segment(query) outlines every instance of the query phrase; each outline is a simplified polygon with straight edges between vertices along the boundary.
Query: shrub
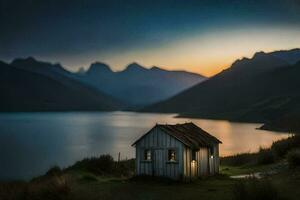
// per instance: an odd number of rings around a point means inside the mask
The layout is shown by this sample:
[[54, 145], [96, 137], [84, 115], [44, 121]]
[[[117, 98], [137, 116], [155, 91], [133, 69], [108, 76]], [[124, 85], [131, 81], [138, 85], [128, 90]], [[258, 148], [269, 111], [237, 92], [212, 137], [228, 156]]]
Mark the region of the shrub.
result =
[[271, 147], [271, 149], [275, 154], [278, 158], [282, 158], [292, 149], [296, 148], [300, 146], [300, 135], [296, 135], [291, 137], [274, 142], [273, 143]]
[[300, 166], [300, 149], [298, 149], [290, 151], [287, 155], [287, 160], [289, 164], [290, 167], [296, 167]]
[[259, 164], [267, 164], [274, 163], [275, 161], [275, 157], [273, 153], [270, 149], [266, 149], [260, 148], [259, 152], [255, 153], [246, 153], [238, 154], [221, 158], [221, 165], [238, 166], [252, 164], [252, 165]]
[[27, 185], [27, 183], [26, 182], [14, 181], [12, 182], [1, 182], [0, 185], [0, 199], [6, 200], [13, 199], [25, 199], [24, 190], [26, 189]]
[[266, 149], [260, 148], [259, 152], [253, 153], [246, 153], [238, 154], [221, 158], [221, 164], [224, 165], [235, 166], [239, 166], [247, 164], [269, 164], [274, 163], [277, 159], [281, 159], [285, 157], [287, 153], [293, 149], [298, 148], [300, 147], [300, 135], [294, 135], [294, 136], [274, 142], [273, 143], [271, 147], [271, 148]]
[[67, 199], [69, 194], [71, 190], [71, 182], [69, 177], [64, 175], [63, 176], [59, 176], [53, 175], [55, 176], [48, 176], [47, 178], [43, 179], [36, 179], [28, 183], [25, 191], [24, 192], [25, 199], [36, 200], [41, 200], [39, 199], [48, 200], [62, 200]]
[[236, 200], [278, 200], [283, 198], [279, 195], [279, 194], [278, 190], [272, 185], [270, 181], [266, 180], [250, 179], [246, 180], [242, 180], [235, 184], [233, 190], [233, 199]]
[[92, 159], [92, 164], [94, 161], [95, 166], [98, 167], [99, 170], [106, 173], [111, 173], [113, 171], [114, 165], [114, 161], [112, 157], [113, 156], [107, 155], [102, 155], [97, 159]]
[[281, 140], [274, 142], [273, 143], [271, 147], [272, 151], [274, 151], [275, 155], [280, 158], [284, 157], [288, 151], [292, 148], [292, 139], [293, 137], [290, 138]]
[[275, 162], [275, 157], [273, 153], [270, 149], [266, 149], [260, 148], [260, 149], [257, 155], [257, 164], [270, 164]]
[[98, 157], [87, 158], [77, 162], [72, 166], [66, 169], [67, 170], [73, 170], [71, 169], [87, 171], [97, 175], [101, 175], [105, 176], [106, 175], [111, 176], [109, 175], [122, 176], [129, 176], [133, 175], [134, 169], [134, 159], [121, 161], [119, 162], [114, 162], [113, 158], [109, 155], [101, 155]]
[[242, 154], [238, 154], [231, 156], [229, 156], [221, 158], [221, 164], [223, 165], [234, 166], [238, 166], [246, 164], [253, 163], [256, 159], [256, 154], [250, 153], [240, 153]]
[[43, 188], [43, 196], [48, 197], [50, 197], [54, 199], [62, 199], [68, 195], [71, 189], [70, 185], [70, 181], [68, 177], [66, 176], [54, 176], [45, 186], [45, 188]]
[[77, 162], [72, 166], [69, 168], [74, 169], [85, 170], [99, 175], [112, 174], [113, 170], [114, 170], [115, 166], [113, 159], [110, 155], [101, 155], [98, 157], [87, 158]]
[[86, 174], [88, 175], [84, 175], [83, 178], [82, 176], [80, 180], [83, 181], [91, 182], [95, 182], [99, 180], [93, 175], [89, 174]]
[[56, 176], [54, 175], [59, 176], [57, 175], [62, 175], [63, 172], [62, 171], [60, 167], [58, 166], [54, 166], [52, 167], [46, 172], [46, 176]]
[[134, 173], [135, 165], [135, 161], [134, 159], [130, 159], [130, 160], [121, 161], [117, 163], [116, 162], [115, 175], [128, 177], [133, 175]]

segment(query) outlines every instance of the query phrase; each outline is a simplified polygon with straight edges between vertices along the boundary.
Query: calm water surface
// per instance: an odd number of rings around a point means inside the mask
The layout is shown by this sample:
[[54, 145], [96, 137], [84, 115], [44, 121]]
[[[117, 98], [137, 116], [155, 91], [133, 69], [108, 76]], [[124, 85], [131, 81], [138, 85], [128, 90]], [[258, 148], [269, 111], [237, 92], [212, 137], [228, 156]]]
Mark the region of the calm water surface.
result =
[[256, 130], [261, 124], [238, 123], [234, 123], [226, 121], [182, 118], [175, 118], [175, 114], [145, 114], [129, 112], [69, 112], [67, 113], [4, 113], [0, 114], [0, 180], [15, 179], [27, 179], [42, 174], [53, 165], [58, 165], [62, 167], [66, 167], [83, 158], [109, 153], [115, 158], [121, 151], [121, 159], [134, 158], [134, 148], [130, 146], [134, 141], [142, 135], [156, 123], [168, 123], [172, 124], [176, 123], [193, 122], [219, 139], [224, 143], [220, 147], [220, 154], [224, 156], [241, 152], [250, 152], [258, 150], [260, 146], [267, 147], [274, 141], [289, 136], [285, 133]]

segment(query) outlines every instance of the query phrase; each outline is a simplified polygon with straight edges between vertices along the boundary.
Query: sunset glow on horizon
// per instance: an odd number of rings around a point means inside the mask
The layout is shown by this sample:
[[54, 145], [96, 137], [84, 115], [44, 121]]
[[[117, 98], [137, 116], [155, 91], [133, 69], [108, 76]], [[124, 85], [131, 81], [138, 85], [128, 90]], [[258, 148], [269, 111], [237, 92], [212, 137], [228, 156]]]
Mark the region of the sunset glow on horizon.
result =
[[[97, 54], [90, 57], [86, 55], [88, 62], [79, 64], [75, 62], [70, 65], [73, 66], [85, 66], [86, 70], [89, 67], [90, 63], [96, 60], [109, 64], [114, 71], [119, 71], [124, 69], [129, 63], [136, 62], [148, 68], [156, 66], [169, 70], [183, 70], [201, 74], [209, 77], [214, 75], [229, 67], [236, 60], [245, 57], [251, 58], [255, 53], [260, 51], [269, 52], [280, 50], [287, 50], [300, 47], [300, 28], [282, 30], [279, 28], [268, 29], [264, 28], [256, 29], [251, 29], [242, 29], [218, 32], [214, 30], [197, 35], [192, 36], [171, 42], [167, 45], [158, 47], [154, 45], [144, 50], [133, 50], [115, 55], [108, 55], [101, 58], [103, 59], [97, 59]], [[70, 60], [76, 60], [76, 58]]]
[[[128, 1], [87, 1], [75, 0], [70, 4], [68, 0], [53, 1], [34, 1], [24, 0], [15, 5], [13, 1], [7, 1], [3, 6], [4, 11], [1, 16], [2, 28], [0, 35], [0, 59], [9, 62], [15, 58], [32, 56], [40, 60], [60, 63], [71, 71], [77, 71], [80, 67], [88, 68], [90, 64], [97, 61], [109, 64], [114, 71], [123, 70], [129, 63], [136, 62], [147, 67], [157, 66], [171, 70], [184, 70], [211, 76], [230, 66], [237, 59], [244, 57], [252, 57], [255, 52], [262, 51], [268, 52], [279, 50], [286, 50], [300, 47], [300, 2], [296, 0], [268, 0], [264, 1], [248, 0], [233, 0], [223, 1], [205, 0], [201, 1], [191, 0], [187, 2], [179, 0], [166, 0], [157, 2], [132, 0]], [[30, 14], [25, 10], [30, 8]]]

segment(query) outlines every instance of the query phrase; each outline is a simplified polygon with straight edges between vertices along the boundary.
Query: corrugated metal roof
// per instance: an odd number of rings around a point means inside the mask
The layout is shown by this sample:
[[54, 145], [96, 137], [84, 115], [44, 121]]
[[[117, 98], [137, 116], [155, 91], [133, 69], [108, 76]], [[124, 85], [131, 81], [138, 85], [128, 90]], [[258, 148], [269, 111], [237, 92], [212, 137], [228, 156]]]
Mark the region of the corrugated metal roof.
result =
[[[173, 125], [163, 124], [158, 124], [154, 127], [157, 127], [166, 133], [172, 136], [183, 143], [187, 146], [191, 147], [189, 148], [197, 149], [204, 146], [204, 147], [208, 147], [213, 145], [214, 144], [219, 143], [223, 143], [215, 137], [211, 135], [210, 134], [194, 124], [195, 123], [185, 123], [183, 124], [177, 124]], [[134, 145], [146, 135], [151, 131], [149, 131], [135, 142], [134, 142], [133, 146]]]

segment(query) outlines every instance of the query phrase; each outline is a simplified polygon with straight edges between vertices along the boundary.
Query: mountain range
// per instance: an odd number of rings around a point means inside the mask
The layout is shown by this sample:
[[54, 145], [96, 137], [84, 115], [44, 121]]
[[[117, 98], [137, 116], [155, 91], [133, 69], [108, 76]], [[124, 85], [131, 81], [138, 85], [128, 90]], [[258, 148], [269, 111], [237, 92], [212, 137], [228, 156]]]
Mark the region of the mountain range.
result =
[[[0, 82], [1, 98], [0, 111], [10, 112], [13, 111], [51, 111], [96, 110], [107, 110], [107, 111], [119, 109], [122, 105], [122, 103], [112, 97], [98, 91], [66, 77], [62, 76], [54, 78], [45, 75], [41, 73], [32, 72], [31, 70], [27, 70], [7, 64], [3, 62], [0, 62]], [[60, 68], [54, 68], [54, 71], [58, 69]]]
[[196, 74], [183, 71], [170, 71], [155, 67], [148, 69], [136, 63], [129, 64], [124, 70], [115, 72], [106, 64], [99, 62], [92, 63], [88, 70], [81, 70], [75, 73], [69, 71], [59, 64], [55, 64], [39, 61], [31, 57], [23, 59], [15, 59], [9, 64], [0, 61], [0, 78], [1, 100], [0, 111], [24, 111], [91, 110], [123, 110], [129, 107], [143, 107], [137, 111], [146, 112], [179, 113], [179, 116], [219, 119], [225, 119], [233, 121], [260, 122], [265, 123], [262, 129], [281, 130], [299, 132], [300, 110], [300, 49], [270, 52], [256, 52], [252, 58], [244, 58], [236, 60], [229, 68], [210, 78]]
[[[278, 51], [270, 53], [258, 52], [251, 59], [247, 58], [240, 59], [233, 63], [231, 67], [218, 74], [202, 83], [198, 84], [183, 92], [161, 102], [145, 107], [140, 111], [149, 112], [164, 112], [177, 113], [181, 116], [210, 118], [217, 119], [226, 119], [236, 121], [266, 122], [266, 128], [273, 126], [283, 120], [285, 116], [290, 119], [295, 113], [300, 112], [300, 80], [299, 76], [300, 72], [300, 48], [287, 51]], [[285, 129], [281, 126], [281, 130]]]
[[72, 73], [59, 64], [54, 64], [37, 60], [32, 57], [24, 58], [19, 58], [14, 60], [9, 64], [1, 62], [0, 71], [0, 81], [2, 90], [1, 111], [27, 111], [72, 110], [120, 110], [132, 106], [143, 105], [157, 101], [171, 96], [193, 85], [205, 80], [203, 76], [196, 74], [183, 71], [169, 71], [154, 67], [150, 69], [145, 68], [135, 63], [129, 64], [125, 70], [118, 72], [113, 72], [108, 65], [99, 62], [93, 63], [87, 71], [81, 71], [77, 73]]
[[97, 62], [92, 64], [87, 71], [78, 73], [75, 78], [87, 84], [121, 100], [130, 105], [145, 105], [166, 99], [192, 86], [205, 80], [206, 78], [201, 75], [184, 71], [170, 71], [155, 67], [148, 69], [136, 63], [131, 63], [122, 71], [116, 72], [112, 71], [110, 67], [103, 63]]

